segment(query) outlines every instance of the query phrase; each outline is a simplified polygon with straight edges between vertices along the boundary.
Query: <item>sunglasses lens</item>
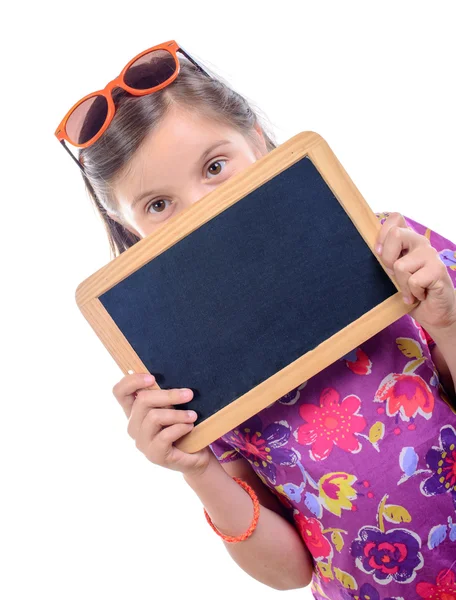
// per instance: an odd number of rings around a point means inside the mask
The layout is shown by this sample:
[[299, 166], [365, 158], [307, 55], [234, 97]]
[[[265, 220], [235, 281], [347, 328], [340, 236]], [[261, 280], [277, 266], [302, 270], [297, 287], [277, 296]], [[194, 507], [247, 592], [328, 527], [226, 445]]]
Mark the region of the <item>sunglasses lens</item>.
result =
[[75, 109], [67, 120], [66, 131], [69, 138], [74, 144], [84, 144], [94, 137], [102, 127], [106, 119], [108, 110], [108, 104], [105, 96], [95, 96], [88, 99], [82, 103]]
[[155, 50], [141, 57], [131, 65], [125, 74], [124, 79], [125, 83], [130, 87], [139, 90], [144, 90], [153, 88], [165, 82], [173, 76], [177, 68], [176, 60], [172, 54], [165, 50]]

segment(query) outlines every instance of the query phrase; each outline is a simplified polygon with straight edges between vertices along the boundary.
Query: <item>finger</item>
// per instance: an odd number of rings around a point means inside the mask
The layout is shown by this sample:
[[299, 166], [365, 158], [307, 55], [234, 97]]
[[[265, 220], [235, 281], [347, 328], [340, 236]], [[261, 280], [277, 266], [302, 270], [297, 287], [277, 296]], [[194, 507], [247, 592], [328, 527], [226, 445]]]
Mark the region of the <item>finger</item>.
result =
[[423, 300], [423, 294], [421, 292], [417, 295], [411, 290], [409, 282], [412, 274], [413, 274], [424, 267], [426, 263], [426, 257], [423, 252], [420, 252], [416, 250], [395, 261], [393, 265], [393, 273], [399, 288], [403, 295], [404, 303], [411, 304], [417, 300]]
[[379, 255], [383, 254], [382, 253], [384, 242], [389, 231], [393, 227], [399, 227], [406, 228], [407, 224], [404, 217], [400, 213], [394, 212], [389, 215], [382, 225], [377, 239], [376, 246], [376, 250]]
[[190, 395], [187, 394], [187, 390], [171, 389], [173, 390], [139, 390], [131, 410], [130, 418], [127, 430], [130, 436], [135, 439], [143, 421], [147, 414], [153, 409], [172, 409], [172, 406], [182, 404], [188, 402], [192, 397], [193, 393], [190, 389]]
[[396, 261], [404, 255], [419, 247], [423, 247], [429, 244], [428, 240], [419, 234], [411, 230], [393, 226], [390, 228], [384, 241], [381, 259], [386, 268], [393, 272], [393, 266]]
[[[439, 258], [436, 262], [429, 261], [420, 269], [410, 276], [408, 284], [411, 291], [421, 301], [425, 299], [429, 292], [437, 293], [442, 292], [443, 295], [445, 288], [448, 283], [449, 276], [445, 266]], [[453, 287], [450, 279], [449, 283], [451, 287]]]
[[393, 267], [395, 276], [398, 284], [404, 296], [404, 301], [409, 304], [413, 303], [416, 300], [423, 301], [426, 297], [426, 289], [432, 289], [436, 286], [438, 281], [443, 281], [446, 271], [445, 267], [439, 257], [437, 251], [430, 245], [426, 248], [420, 247], [411, 252], [394, 263]]
[[169, 409], [151, 409], [143, 420], [135, 437], [138, 447], [145, 448], [164, 428], [179, 424], [193, 424], [197, 417], [196, 411]]
[[187, 423], [185, 424], [177, 424], [164, 428], [149, 444], [148, 448], [146, 449], [147, 455], [153, 462], [162, 464], [166, 462], [173, 462], [182, 452], [173, 446], [174, 442], [190, 432], [194, 427], [193, 423]]
[[123, 378], [113, 387], [112, 392], [115, 397], [123, 409], [127, 417], [129, 417], [131, 412], [131, 408], [135, 399], [136, 392], [140, 389], [143, 389], [149, 387], [155, 387], [159, 389], [155, 382], [155, 376], [148, 374], [129, 374]]

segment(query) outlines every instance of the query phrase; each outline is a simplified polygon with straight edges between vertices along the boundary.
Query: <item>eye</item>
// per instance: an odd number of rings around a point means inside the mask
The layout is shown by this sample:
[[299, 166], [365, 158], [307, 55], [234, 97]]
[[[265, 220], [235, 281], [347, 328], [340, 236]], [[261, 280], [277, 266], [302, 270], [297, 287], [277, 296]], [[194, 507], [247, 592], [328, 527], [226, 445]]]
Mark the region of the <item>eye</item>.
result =
[[165, 203], [167, 202], [171, 202], [170, 200], [164, 199], [157, 199], [152, 202], [147, 206], [146, 211], [148, 213], [154, 214], [152, 213], [158, 214], [162, 213], [166, 210], [166, 206]]
[[210, 173], [210, 179], [213, 176], [219, 175], [223, 169], [224, 166], [226, 162], [226, 160], [218, 160], [213, 162], [209, 165], [209, 166], [207, 170], [208, 173]]

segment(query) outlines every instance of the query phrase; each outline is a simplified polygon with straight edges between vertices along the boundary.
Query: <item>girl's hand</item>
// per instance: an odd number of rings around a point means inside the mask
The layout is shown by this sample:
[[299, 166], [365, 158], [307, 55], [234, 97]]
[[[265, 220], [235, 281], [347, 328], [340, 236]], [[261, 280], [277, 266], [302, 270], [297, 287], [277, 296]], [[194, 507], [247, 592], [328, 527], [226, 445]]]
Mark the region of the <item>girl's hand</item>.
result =
[[204, 472], [214, 454], [207, 448], [193, 454], [185, 453], [173, 446], [174, 442], [191, 431], [197, 416], [194, 411], [176, 410], [173, 405], [185, 403], [191, 399], [193, 394], [190, 389], [190, 396], [185, 398], [181, 396], [180, 390], [176, 389], [169, 390], [151, 389], [145, 389], [154, 384], [155, 379], [152, 375], [136, 374], [124, 376], [113, 388], [113, 393], [120, 404], [129, 420], [127, 431], [136, 442], [136, 446], [152, 463], [187, 474], [200, 474]]
[[456, 297], [452, 281], [447, 270], [438, 253], [431, 245], [427, 238], [409, 229], [403, 216], [398, 213], [391, 213], [383, 224], [377, 240], [376, 250], [390, 275], [394, 276], [407, 304], [412, 304], [419, 300], [418, 306], [411, 311], [410, 315], [424, 328], [428, 331], [454, 326], [456, 322]]

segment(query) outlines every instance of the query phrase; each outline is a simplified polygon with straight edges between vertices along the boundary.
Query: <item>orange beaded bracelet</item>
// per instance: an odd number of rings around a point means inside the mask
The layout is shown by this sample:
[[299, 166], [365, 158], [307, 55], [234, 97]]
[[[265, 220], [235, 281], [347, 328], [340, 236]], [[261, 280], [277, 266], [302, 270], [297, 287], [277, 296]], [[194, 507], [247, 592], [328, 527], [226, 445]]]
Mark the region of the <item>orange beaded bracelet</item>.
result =
[[248, 492], [253, 501], [254, 515], [251, 525], [245, 533], [236, 537], [223, 534], [218, 530], [212, 522], [205, 508], [204, 509], [204, 513], [207, 521], [214, 531], [225, 541], [231, 543], [241, 542], [250, 537], [256, 528], [258, 522], [260, 510], [260, 505], [256, 494], [253, 489], [245, 482], [239, 478], [233, 476], [233, 480], [235, 481]]

